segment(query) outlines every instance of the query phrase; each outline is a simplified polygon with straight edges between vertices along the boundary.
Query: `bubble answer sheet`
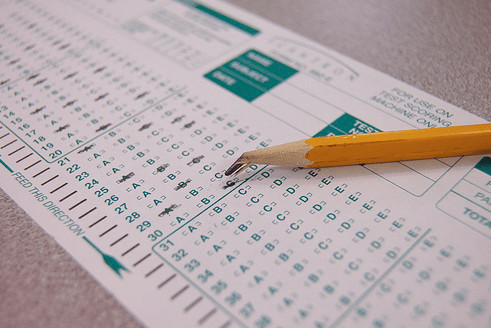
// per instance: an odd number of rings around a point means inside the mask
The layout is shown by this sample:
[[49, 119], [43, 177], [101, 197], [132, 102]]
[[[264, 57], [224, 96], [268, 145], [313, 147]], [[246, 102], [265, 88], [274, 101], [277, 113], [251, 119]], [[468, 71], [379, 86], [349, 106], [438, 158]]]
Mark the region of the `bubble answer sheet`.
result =
[[141, 323], [149, 327], [479, 327], [491, 326], [490, 238], [491, 234], [491, 155], [457, 157], [317, 169], [305, 169], [254, 165], [235, 178], [224, 177], [224, 172], [242, 152], [310, 137], [474, 124], [487, 121], [256, 16], [221, 1], [166, 0], [157, 2], [120, 0], [12, 1], [0, 4], [0, 187]]

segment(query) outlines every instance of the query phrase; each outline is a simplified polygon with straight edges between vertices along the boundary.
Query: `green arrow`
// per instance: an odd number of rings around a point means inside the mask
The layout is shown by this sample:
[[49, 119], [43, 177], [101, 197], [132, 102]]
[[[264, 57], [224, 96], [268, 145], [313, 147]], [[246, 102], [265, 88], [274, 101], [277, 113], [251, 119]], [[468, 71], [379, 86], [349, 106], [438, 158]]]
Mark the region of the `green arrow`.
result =
[[94, 244], [87, 238], [84, 236], [85, 237], [81, 237], [98, 252], [102, 255], [104, 262], [115, 272], [121, 277], [121, 272], [119, 271], [123, 270], [129, 272], [130, 272], [127, 268], [122, 265], [117, 259], [103, 252]]

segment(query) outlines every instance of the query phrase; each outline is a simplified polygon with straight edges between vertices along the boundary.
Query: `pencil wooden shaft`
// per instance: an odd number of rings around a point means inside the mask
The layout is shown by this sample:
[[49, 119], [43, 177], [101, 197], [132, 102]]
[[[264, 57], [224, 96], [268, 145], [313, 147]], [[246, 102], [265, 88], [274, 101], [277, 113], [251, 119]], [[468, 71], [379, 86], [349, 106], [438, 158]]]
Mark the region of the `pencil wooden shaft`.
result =
[[317, 167], [385, 162], [466, 155], [491, 152], [491, 124], [415, 130], [376, 133], [370, 134], [340, 136], [340, 138], [329, 138], [325, 137], [309, 139], [305, 143], [313, 147], [307, 154], [306, 158], [314, 163], [309, 167]]
[[455, 156], [476, 154], [491, 153], [491, 124], [474, 125], [449, 127], [364, 134], [326, 137], [319, 137], [244, 153], [239, 160], [242, 162], [310, 167], [323, 167], [386, 162]]

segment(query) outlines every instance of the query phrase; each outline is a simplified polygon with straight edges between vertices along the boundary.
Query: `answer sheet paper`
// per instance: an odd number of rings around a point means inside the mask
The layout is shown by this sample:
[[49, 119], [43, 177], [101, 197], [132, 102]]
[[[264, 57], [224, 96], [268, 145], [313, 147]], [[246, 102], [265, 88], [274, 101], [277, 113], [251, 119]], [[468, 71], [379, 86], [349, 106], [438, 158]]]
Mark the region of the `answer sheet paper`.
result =
[[315, 136], [449, 126], [482, 123], [482, 119], [226, 3], [211, 0], [119, 1], [72, 0], [64, 1], [2, 1], [0, 13], [0, 161], [1, 187], [42, 227], [146, 327], [483, 327], [491, 325], [490, 296], [491, 156], [473, 156], [319, 169], [302, 169], [254, 165], [236, 178], [226, 178], [223, 173], [242, 152]]

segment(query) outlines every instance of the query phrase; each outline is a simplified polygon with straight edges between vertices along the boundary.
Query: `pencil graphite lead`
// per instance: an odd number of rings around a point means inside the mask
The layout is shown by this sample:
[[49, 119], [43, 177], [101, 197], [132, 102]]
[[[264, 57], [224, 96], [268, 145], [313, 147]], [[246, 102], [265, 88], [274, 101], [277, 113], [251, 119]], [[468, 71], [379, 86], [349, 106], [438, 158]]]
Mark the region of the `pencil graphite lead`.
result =
[[242, 157], [241, 155], [225, 172], [225, 176], [237, 175], [248, 167], [249, 167], [250, 163], [246, 163], [242, 162]]

